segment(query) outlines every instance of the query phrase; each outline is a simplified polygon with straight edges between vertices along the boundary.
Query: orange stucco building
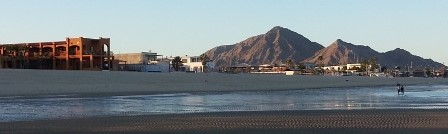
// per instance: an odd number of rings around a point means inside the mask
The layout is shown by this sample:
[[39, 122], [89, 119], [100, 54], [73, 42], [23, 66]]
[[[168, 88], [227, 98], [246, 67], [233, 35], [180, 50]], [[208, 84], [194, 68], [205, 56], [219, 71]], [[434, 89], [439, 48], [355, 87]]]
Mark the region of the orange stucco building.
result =
[[105, 38], [93, 39], [80, 37], [78, 38], [68, 38], [64, 41], [47, 42], [29, 43], [7, 44], [0, 44], [0, 68], [8, 68], [31, 69], [46, 69], [69, 70], [111, 70], [113, 58], [110, 51], [110, 38]]

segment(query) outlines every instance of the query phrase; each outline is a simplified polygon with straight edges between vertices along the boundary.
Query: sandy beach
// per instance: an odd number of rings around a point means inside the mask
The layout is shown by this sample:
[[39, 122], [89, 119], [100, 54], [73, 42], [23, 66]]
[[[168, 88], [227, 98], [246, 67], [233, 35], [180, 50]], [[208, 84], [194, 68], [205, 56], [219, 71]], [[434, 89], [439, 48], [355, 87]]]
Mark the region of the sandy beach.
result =
[[0, 69], [0, 96], [25, 96], [48, 95], [85, 95], [89, 96], [102, 95], [122, 95], [145, 94], [191, 92], [217, 92], [240, 91], [258, 91], [281, 90], [289, 90], [319, 88], [355, 87], [370, 86], [394, 86], [398, 82], [405, 85], [440, 83], [448, 83], [448, 79], [437, 78], [397, 78], [375, 77], [339, 76], [307, 76], [299, 75], [289, 76], [278, 74], [232, 74], [210, 73], [155, 73], [133, 72], [114, 72], [86, 71], [43, 70], [26, 70]]
[[79, 119], [57, 120], [31, 121], [20, 122], [0, 123], [0, 129], [4, 134], [13, 133], [108, 133], [143, 133], [166, 134], [205, 133], [222, 134], [227, 133], [238, 134], [279, 133], [277, 134], [296, 133], [334, 133], [338, 134], [357, 133], [404, 133], [408, 134], [412, 133], [421, 134], [427, 133], [440, 134], [448, 132], [448, 110], [406, 110], [396, 109], [394, 110], [332, 110], [310, 111], [276, 111], [254, 112], [235, 112], [213, 113], [206, 113], [167, 115], [139, 116], [103, 117]]
[[[0, 122], [0, 129], [2, 133], [158, 133], [249, 133], [339, 133], [343, 134], [348, 133], [448, 133], [448, 110], [444, 109], [365, 109], [363, 110], [307, 110], [267, 111], [221, 112], [182, 114], [145, 115], [132, 116], [128, 115], [108, 117], [98, 117], [26, 121]], [[333, 88], [383, 86], [395, 86], [396, 82], [406, 85], [448, 83], [448, 79], [438, 78], [400, 78], [366, 77], [306, 76], [297, 75], [291, 76], [276, 74], [235, 74], [201, 73], [194, 74], [186, 73], [157, 73], [123, 72], [73, 71], [49, 70], [19, 70], [1, 69], [0, 74], [0, 96], [4, 97], [17, 96], [75, 95], [86, 96], [131, 95], [169, 93], [200, 92], [262, 91], [291, 90], [322, 88]]]

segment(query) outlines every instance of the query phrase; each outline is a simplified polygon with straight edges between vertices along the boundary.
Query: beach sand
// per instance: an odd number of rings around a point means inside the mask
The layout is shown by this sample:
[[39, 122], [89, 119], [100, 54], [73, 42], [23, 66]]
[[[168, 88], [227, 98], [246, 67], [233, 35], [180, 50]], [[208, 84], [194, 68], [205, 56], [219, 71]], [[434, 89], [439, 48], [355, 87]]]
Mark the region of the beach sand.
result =
[[[310, 111], [275, 111], [253, 112], [231, 112], [209, 113], [129, 116], [115, 117], [99, 117], [79, 119], [70, 119], [8, 122], [0, 122], [0, 133], [117, 133], [155, 133], [159, 134], [170, 133], [241, 133], [248, 134], [271, 133], [338, 133], [342, 134], [351, 133], [448, 133], [448, 110], [444, 109], [417, 110], [407, 109], [390, 109], [388, 110], [332, 110]], [[76, 71], [50, 70], [22, 70], [0, 69], [0, 96], [6, 97], [13, 96], [77, 95], [82, 96], [133, 95], [149, 94], [197, 92], [263, 91], [308, 89], [317, 88], [333, 88], [379, 86], [395, 86], [397, 82], [404, 85], [448, 83], [448, 79], [438, 78], [394, 78], [372, 77], [345, 77], [323, 76], [306, 76], [296, 75], [292, 76], [267, 74], [235, 74], [201, 73], [194, 74], [186, 73], [158, 73], [124, 72]]]
[[280, 134], [297, 133], [320, 133], [324, 134], [329, 133], [335, 134], [360, 133], [364, 134], [373, 133], [404, 133], [408, 134], [415, 133], [427, 134], [448, 133], [448, 110], [412, 110], [397, 109], [393, 110], [331, 110], [309, 111], [275, 111], [253, 112], [236, 112], [183, 114], [171, 115], [134, 116], [112, 117], [103, 117], [80, 119], [54, 120], [0, 123], [0, 129], [4, 134], [13, 133], [45, 133], [47, 134], [72, 133], [145, 133], [164, 134], [205, 133], [222, 134], [226, 133], [237, 134], [259, 134], [267, 133], [271, 134], [276, 133]]
[[341, 76], [308, 76], [298, 75], [288, 76], [280, 74], [232, 74], [210, 73], [156, 73], [134, 72], [78, 71], [52, 70], [30, 70], [0, 69], [0, 96], [25, 96], [48, 95], [84, 95], [88, 96], [103, 95], [133, 95], [167, 93], [206, 92], [250, 91], [289, 90], [319, 88], [363, 87], [364, 86], [395, 86], [397, 82], [406, 85], [440, 83], [448, 83], [448, 79], [438, 78], [397, 78], [375, 77]]

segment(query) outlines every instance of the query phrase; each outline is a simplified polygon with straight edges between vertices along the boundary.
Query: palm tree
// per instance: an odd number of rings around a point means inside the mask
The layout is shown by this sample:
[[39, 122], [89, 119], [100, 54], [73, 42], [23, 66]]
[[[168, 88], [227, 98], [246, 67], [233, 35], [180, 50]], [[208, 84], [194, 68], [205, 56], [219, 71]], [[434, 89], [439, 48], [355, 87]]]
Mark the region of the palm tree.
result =
[[359, 71], [362, 72], [366, 72], [369, 65], [369, 62], [366, 60], [362, 59], [360, 63], [361, 63], [361, 67]]
[[[23, 67], [23, 57], [24, 57], [27, 50], [27, 46], [25, 45], [5, 45], [5, 49], [7, 53], [11, 54], [12, 52], [11, 58], [13, 63], [12, 64], [13, 68]], [[19, 60], [19, 63], [17, 63], [17, 60]]]
[[182, 66], [184, 65], [181, 63], [183, 63], [181, 58], [178, 56], [176, 56], [172, 61], [172, 67], [176, 70], [174, 71], [179, 71], [181, 65]]
[[209, 63], [209, 59], [210, 60], [208, 56], [204, 53], [205, 54], [201, 54], [200, 57], [199, 57], [202, 62], [203, 70], [203, 72], [207, 72], [207, 65], [206, 67], [207, 63], [208, 61]]
[[323, 74], [324, 73], [322, 69], [324, 65], [323, 64], [323, 60], [324, 60], [323, 56], [319, 56], [317, 60], [319, 61], [318, 65], [319, 69], [318, 72], [319, 74]]
[[370, 71], [375, 71], [378, 67], [376, 58], [370, 58], [369, 60], [370, 68], [371, 66]]
[[380, 69], [380, 71], [384, 73], [385, 72], [389, 69], [385, 66], [382, 66]]
[[324, 60], [323, 56], [319, 56], [317, 60], [319, 61], [319, 66], [322, 67], [323, 67], [323, 60]]
[[305, 67], [304, 63], [299, 63], [295, 65], [297, 69], [302, 70], [306, 69], [306, 65]]
[[285, 61], [286, 65], [289, 69], [294, 68], [294, 63], [292, 59], [289, 59]]

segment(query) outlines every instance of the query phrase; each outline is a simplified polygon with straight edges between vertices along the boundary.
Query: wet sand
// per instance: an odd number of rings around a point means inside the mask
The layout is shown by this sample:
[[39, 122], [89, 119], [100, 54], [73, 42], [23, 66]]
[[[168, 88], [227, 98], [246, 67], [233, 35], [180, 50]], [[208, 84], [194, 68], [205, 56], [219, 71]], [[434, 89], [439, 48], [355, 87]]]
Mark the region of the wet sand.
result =
[[340, 133], [340, 134], [353, 133], [448, 133], [448, 110], [408, 110], [396, 109], [394, 110], [331, 110], [309, 111], [276, 111], [254, 112], [234, 112], [212, 113], [181, 114], [165, 115], [139, 116], [113, 117], [103, 117], [79, 119], [55, 120], [18, 122], [0, 123], [0, 130], [4, 133], [100, 133], [156, 133], [158, 134], [171, 133], [175, 134], [180, 133], [242, 133], [240, 134], [277, 133], [281, 134], [290, 133]]
[[[4, 122], [0, 123], [0, 133], [120, 133], [243, 133], [282, 133], [376, 133], [448, 133], [448, 109], [423, 109], [419, 110], [403, 109], [374, 110], [329, 110], [275, 111], [253, 112], [228, 112], [160, 115], [108, 117], [101, 117], [74, 119]], [[80, 95], [85, 96], [131, 95], [169, 93], [198, 92], [260, 91], [305, 89], [316, 88], [330, 88], [376, 86], [393, 86], [398, 82], [405, 85], [442, 83], [448, 83], [448, 79], [420, 78], [395, 78], [306, 76], [294, 75], [296, 76], [255, 74], [227, 74], [209, 73], [205, 74], [169, 73], [114, 72], [80, 71], [30, 70], [18, 70], [0, 69], [0, 96]]]
[[438, 78], [397, 78], [375, 77], [355, 77], [319, 76], [305, 76], [299, 75], [289, 76], [278, 74], [232, 74], [210, 73], [199, 73], [195, 74], [187, 73], [156, 73], [134, 72], [117, 72], [87, 71], [44, 70], [28, 70], [6, 69], [0, 69], [0, 97], [11, 96], [71, 95], [99, 96], [122, 95], [136, 95], [149, 94], [172, 93], [203, 92], [220, 92], [245, 91], [293, 90], [300, 89], [323, 88], [358, 87], [373, 86], [394, 86], [398, 82], [405, 85], [440, 83], [448, 83], [448, 79]]

